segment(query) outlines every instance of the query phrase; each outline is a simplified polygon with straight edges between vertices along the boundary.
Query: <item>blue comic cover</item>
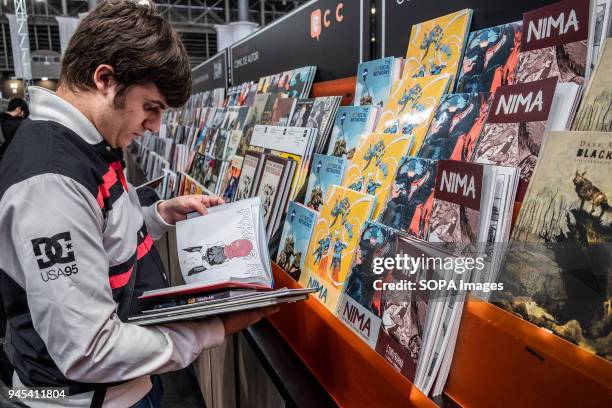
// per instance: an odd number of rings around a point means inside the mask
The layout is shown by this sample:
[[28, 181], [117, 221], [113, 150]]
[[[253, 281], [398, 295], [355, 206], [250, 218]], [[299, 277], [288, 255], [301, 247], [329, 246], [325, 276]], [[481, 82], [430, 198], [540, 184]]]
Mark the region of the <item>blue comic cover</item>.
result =
[[512, 84], [519, 59], [522, 30], [522, 21], [492, 27], [473, 32], [469, 36], [455, 92], [459, 93], [494, 92], [500, 86]]
[[408, 156], [404, 156], [401, 160], [383, 212], [380, 216], [378, 221], [386, 225], [422, 239], [426, 238], [432, 211], [436, 172], [436, 161]]
[[438, 107], [419, 152], [417, 156], [422, 158], [436, 160], [450, 160], [469, 161], [479, 136], [485, 123], [489, 108], [489, 94], [483, 93], [467, 94], [462, 93], [458, 94], [448, 94], [443, 97]]
[[280, 243], [279, 251], [277, 257], [277, 264], [296, 280], [299, 280], [303, 268], [310, 239], [319, 213], [296, 202], [290, 201], [288, 207]]
[[307, 187], [306, 196], [304, 202], [310, 208], [319, 211], [324, 201], [325, 194], [329, 186], [334, 185], [341, 185], [346, 165], [346, 158], [319, 154], [315, 154], [313, 159]]
[[370, 116], [377, 114], [378, 109], [370, 106], [343, 106], [338, 109], [336, 116], [327, 154], [338, 157], [347, 157], [350, 161], [362, 139], [372, 132], [374, 124], [374, 120]]
[[391, 90], [392, 85], [394, 81], [394, 72], [395, 57], [388, 57], [386, 58], [360, 63], [358, 66], [356, 88], [354, 100], [354, 105], [359, 106], [372, 105], [382, 107], [385, 103]]

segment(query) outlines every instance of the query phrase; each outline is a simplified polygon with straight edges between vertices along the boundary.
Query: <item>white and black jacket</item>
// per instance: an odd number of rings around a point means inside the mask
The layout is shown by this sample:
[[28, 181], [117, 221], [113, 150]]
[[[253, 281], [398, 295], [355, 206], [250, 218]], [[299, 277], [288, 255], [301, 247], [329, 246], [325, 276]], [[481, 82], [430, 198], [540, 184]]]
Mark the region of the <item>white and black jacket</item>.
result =
[[217, 318], [197, 323], [189, 322], [146, 328], [124, 323], [117, 316], [117, 307], [134, 296], [125, 289], [135, 269], [140, 274], [159, 273], [159, 265], [150, 255], [152, 240], [160, 237], [169, 227], [157, 213], [156, 206], [142, 208], [133, 189], [125, 181], [121, 151], [110, 148], [89, 120], [73, 106], [49, 91], [34, 87], [30, 89], [31, 115], [21, 126], [0, 165], [0, 293], [8, 321], [6, 351], [15, 368], [14, 384], [29, 387], [68, 387], [72, 396], [53, 405], [29, 402], [31, 406], [89, 406], [94, 383], [120, 383], [108, 389], [104, 406], [124, 407], [135, 403], [147, 393], [151, 386], [149, 375], [183, 368], [192, 362], [202, 349], [219, 345], [224, 339], [223, 323]]

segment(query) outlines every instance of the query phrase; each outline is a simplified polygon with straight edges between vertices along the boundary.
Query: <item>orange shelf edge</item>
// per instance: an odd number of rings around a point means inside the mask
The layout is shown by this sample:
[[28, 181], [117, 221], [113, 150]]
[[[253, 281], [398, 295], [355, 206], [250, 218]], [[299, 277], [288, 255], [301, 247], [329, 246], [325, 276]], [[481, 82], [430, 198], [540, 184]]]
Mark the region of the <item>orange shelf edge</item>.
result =
[[343, 97], [341, 105], [346, 106], [352, 103], [354, 96], [356, 82], [357, 76], [349, 77], [335, 80], [313, 83], [311, 93], [311, 98], [327, 96], [341, 96]]
[[452, 367], [444, 392], [462, 406], [473, 407], [487, 407], [492, 405], [515, 406], [612, 406], [612, 363], [512, 314], [486, 302], [471, 298], [466, 303], [459, 331]]
[[[438, 407], [398, 372], [319, 302], [311, 296], [307, 301], [283, 305], [278, 312], [269, 317], [271, 322], [318, 379], [322, 385], [340, 407], [368, 407], [373, 406], [396, 407]], [[299, 284], [273, 262], [273, 271], [276, 287], [300, 288]]]
[[[450, 374], [444, 392], [463, 407], [517, 406], [612, 406], [612, 363], [491, 304], [470, 297], [465, 305]], [[435, 407], [436, 405], [400, 374], [318, 301], [312, 297], [306, 301], [283, 306], [270, 320], [338, 404], [342, 406], [402, 406]], [[273, 262], [273, 269], [276, 287], [299, 288], [298, 284]]]

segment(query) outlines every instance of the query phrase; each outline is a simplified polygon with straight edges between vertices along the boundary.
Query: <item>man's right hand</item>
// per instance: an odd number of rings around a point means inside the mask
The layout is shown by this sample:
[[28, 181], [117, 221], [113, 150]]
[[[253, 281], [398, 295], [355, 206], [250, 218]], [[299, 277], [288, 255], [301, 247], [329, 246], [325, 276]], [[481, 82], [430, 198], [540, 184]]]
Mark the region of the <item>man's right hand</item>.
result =
[[256, 323], [262, 318], [279, 311], [279, 306], [271, 306], [269, 307], [261, 308], [225, 314], [219, 316], [223, 323], [225, 331], [225, 335], [229, 336]]

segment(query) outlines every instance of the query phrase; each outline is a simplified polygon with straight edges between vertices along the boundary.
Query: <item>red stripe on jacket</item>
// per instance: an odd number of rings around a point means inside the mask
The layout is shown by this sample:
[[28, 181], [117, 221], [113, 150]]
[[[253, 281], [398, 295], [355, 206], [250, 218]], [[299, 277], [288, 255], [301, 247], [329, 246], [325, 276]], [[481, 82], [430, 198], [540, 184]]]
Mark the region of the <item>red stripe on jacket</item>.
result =
[[[128, 271], [111, 277], [109, 278], [111, 289], [116, 289], [124, 286], [128, 283], [130, 278], [133, 271], [133, 265]], [[148, 233], [143, 242], [138, 245], [137, 250], [137, 262], [149, 253], [153, 245], [153, 240]]]
[[96, 199], [97, 203], [99, 204], [100, 208], [104, 208], [104, 200], [110, 196], [110, 189], [119, 179], [125, 191], [127, 191], [127, 184], [121, 163], [122, 162], [117, 161], [110, 164], [108, 171], [104, 174], [103, 178], [103, 182], [98, 188], [98, 193]]

